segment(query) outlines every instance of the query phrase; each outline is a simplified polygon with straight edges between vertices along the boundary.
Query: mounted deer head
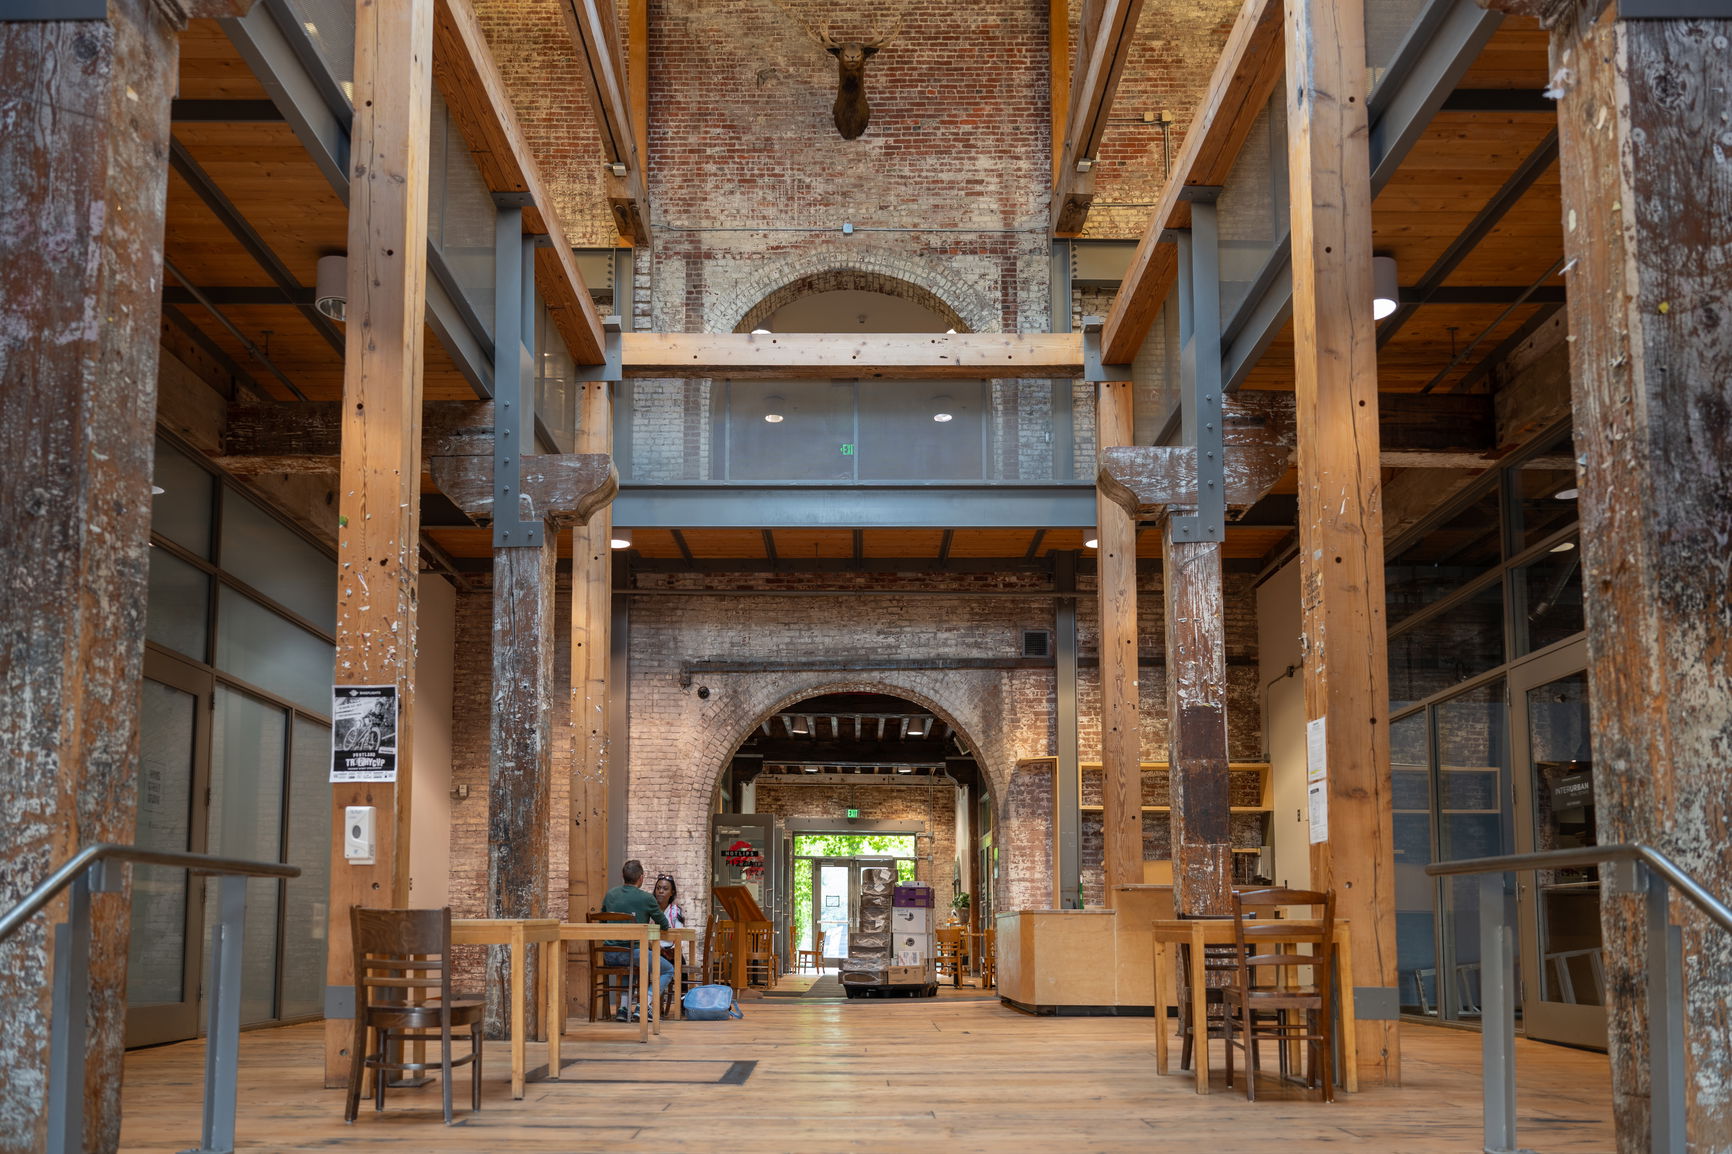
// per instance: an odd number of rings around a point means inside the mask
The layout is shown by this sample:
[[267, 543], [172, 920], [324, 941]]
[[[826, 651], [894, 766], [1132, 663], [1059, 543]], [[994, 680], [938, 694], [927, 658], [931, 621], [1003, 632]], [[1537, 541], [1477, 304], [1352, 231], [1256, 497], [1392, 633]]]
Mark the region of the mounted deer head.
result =
[[867, 61], [895, 38], [900, 29], [902, 16], [898, 16], [888, 32], [880, 33], [875, 27], [873, 36], [865, 39], [837, 39], [831, 34], [828, 23], [814, 25], [791, 11], [781, 0], [777, 0], [779, 6], [803, 26], [812, 39], [838, 60], [838, 87], [833, 109], [833, 121], [842, 139], [853, 140], [862, 135], [870, 122], [870, 108], [865, 93], [864, 72]]

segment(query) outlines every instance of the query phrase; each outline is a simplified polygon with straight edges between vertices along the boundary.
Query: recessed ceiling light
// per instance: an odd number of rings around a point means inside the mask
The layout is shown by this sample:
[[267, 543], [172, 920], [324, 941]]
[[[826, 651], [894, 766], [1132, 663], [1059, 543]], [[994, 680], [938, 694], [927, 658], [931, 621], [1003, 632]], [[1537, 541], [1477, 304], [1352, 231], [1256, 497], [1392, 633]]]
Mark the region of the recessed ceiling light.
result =
[[757, 328], [751, 331], [751, 335], [771, 335], [771, 330], [764, 328]]
[[1564, 541], [1553, 546], [1549, 551], [1553, 553], [1563, 553], [1576, 549], [1575, 541]]
[[1097, 549], [1099, 544], [1097, 535], [1091, 534], [1084, 539], [1084, 547], [1090, 549]]
[[1554, 499], [1563, 501], [1576, 500], [1579, 495], [1579, 490], [1575, 487], [1570, 487], [1557, 491], [1554, 495]]
[[910, 767], [899, 767], [897, 772], [901, 774], [911, 774], [914, 770]]
[[946, 423], [953, 420], [953, 414], [950, 410], [953, 404], [953, 398], [949, 395], [937, 395], [932, 400], [935, 410], [932, 418], [935, 422]]
[[151, 486], [151, 492], [153, 496], [165, 494], [166, 490], [162, 487], [153, 483]]
[[629, 549], [632, 544], [632, 531], [629, 529], [616, 527], [611, 529], [610, 540], [611, 547], [615, 549]]

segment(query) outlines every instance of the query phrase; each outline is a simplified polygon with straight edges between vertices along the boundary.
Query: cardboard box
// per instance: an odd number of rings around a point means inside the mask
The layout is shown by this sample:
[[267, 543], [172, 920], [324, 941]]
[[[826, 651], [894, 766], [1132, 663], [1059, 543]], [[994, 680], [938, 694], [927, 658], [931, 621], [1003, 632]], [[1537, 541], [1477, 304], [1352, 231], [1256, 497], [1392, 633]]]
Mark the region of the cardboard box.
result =
[[896, 907], [892, 912], [889, 925], [892, 930], [899, 934], [912, 933], [925, 934], [931, 932], [932, 910], [920, 907]]
[[930, 978], [927, 967], [920, 965], [913, 966], [891, 966], [885, 972], [885, 983], [893, 985], [919, 985], [930, 984]]
[[935, 906], [934, 892], [930, 886], [910, 884], [897, 884], [893, 891], [893, 905], [897, 907], [911, 907], [931, 909]]
[[895, 934], [892, 939], [890, 949], [897, 953], [913, 953], [922, 958], [935, 957], [932, 936], [924, 934]]

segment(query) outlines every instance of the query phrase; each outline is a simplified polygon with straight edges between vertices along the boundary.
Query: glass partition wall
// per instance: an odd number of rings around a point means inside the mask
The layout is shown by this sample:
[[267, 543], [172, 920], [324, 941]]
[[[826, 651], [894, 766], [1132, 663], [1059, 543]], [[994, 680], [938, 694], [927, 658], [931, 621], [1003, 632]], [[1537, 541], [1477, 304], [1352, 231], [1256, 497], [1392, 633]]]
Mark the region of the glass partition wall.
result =
[[[168, 440], [157, 439], [144, 678], [141, 688], [140, 846], [289, 862], [304, 871], [296, 880], [249, 880], [242, 977], [242, 1021], [248, 1025], [315, 1017], [322, 1013], [329, 841], [329, 697], [334, 651], [336, 566], [330, 554]], [[206, 909], [204, 881], [172, 869], [136, 866], [128, 980], [129, 1046], [193, 1037], [202, 1025], [198, 1001], [214, 904]]]
[[[1570, 432], [1563, 428], [1542, 437], [1509, 464], [1494, 471], [1389, 548], [1386, 564], [1399, 983], [1404, 1013], [1456, 1021], [1477, 1020], [1480, 1006], [1477, 879], [1428, 879], [1422, 869], [1428, 862], [1485, 856], [1565, 844], [1540, 828], [1555, 815], [1543, 802], [1552, 777], [1582, 776], [1589, 761], [1585, 749], [1572, 746], [1566, 758], [1546, 745], [1557, 719], [1511, 697], [1543, 668], [1548, 683], [1585, 687], [1574, 453]], [[1574, 976], [1593, 974], [1592, 948], [1581, 944], [1589, 918], [1582, 916], [1584, 886], [1576, 886], [1544, 910], [1566, 909], [1570, 933], [1552, 932], [1570, 951], [1534, 949], [1545, 927], [1511, 889], [1506, 916], [1521, 927], [1530, 969], [1540, 957], [1569, 951], [1568, 965], [1549, 968]], [[1580, 806], [1570, 812], [1569, 836], [1582, 837]], [[1571, 732], [1585, 745], [1585, 724], [1573, 712]], [[1593, 989], [1592, 979], [1553, 984]], [[1528, 763], [1564, 769], [1529, 772]], [[1542, 717], [1552, 730], [1534, 729]]]

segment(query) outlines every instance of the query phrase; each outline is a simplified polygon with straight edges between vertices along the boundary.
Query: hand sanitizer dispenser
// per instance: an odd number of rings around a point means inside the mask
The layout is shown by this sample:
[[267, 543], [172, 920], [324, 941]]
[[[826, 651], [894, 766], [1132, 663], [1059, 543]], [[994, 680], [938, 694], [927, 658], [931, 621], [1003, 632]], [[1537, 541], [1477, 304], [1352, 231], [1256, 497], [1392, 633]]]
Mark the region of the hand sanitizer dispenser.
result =
[[344, 856], [347, 861], [356, 865], [369, 865], [375, 863], [376, 830], [376, 806], [346, 806], [345, 811], [344, 834]]

